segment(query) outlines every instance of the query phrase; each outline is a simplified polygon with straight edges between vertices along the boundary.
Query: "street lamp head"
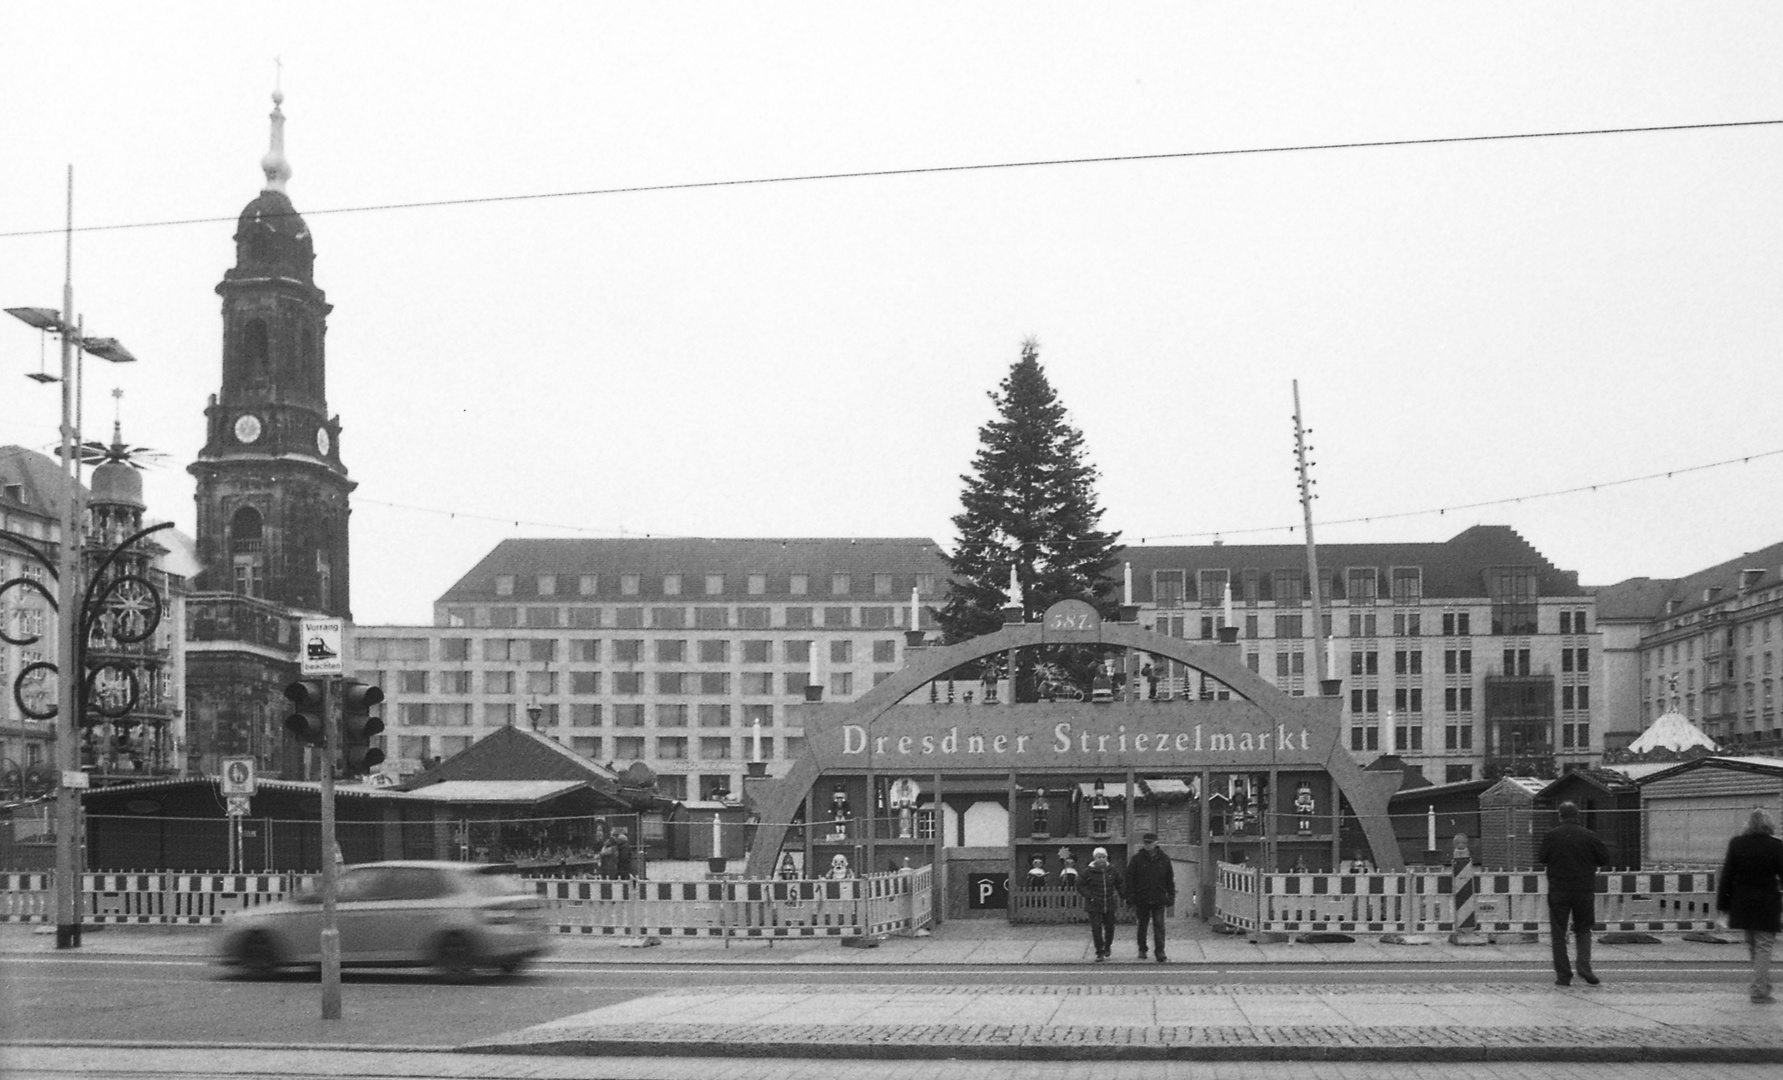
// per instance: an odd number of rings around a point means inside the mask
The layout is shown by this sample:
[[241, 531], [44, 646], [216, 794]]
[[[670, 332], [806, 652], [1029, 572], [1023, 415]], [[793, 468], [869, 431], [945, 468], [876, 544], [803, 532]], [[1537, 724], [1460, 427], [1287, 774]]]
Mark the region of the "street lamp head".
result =
[[63, 332], [68, 328], [61, 320], [59, 312], [54, 309], [27, 307], [5, 308], [7, 313], [37, 329], [54, 332]]
[[137, 358], [118, 342], [115, 338], [105, 337], [101, 338], [84, 338], [80, 343], [83, 351], [114, 363], [129, 363], [136, 362]]

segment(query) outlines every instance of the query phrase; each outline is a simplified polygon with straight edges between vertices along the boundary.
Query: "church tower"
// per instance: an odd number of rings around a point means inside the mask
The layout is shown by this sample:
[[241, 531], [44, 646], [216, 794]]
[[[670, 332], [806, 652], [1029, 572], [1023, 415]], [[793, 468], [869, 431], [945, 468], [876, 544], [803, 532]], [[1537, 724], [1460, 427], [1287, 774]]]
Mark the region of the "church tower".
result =
[[274, 92], [270, 150], [262, 160], [265, 188], [242, 210], [235, 235], [236, 261], [216, 290], [222, 298], [223, 359], [221, 391], [209, 400], [206, 444], [189, 470], [197, 479], [198, 591], [242, 594], [303, 611], [349, 618], [348, 495], [355, 485], [341, 461], [338, 418], [328, 415], [325, 392], [325, 322], [331, 307], [313, 280], [314, 249], [310, 232], [284, 191], [292, 171], [283, 151], [282, 93]]
[[215, 289], [223, 301], [222, 388], [208, 400], [205, 444], [188, 470], [196, 479], [196, 553], [200, 567], [188, 599], [186, 695], [189, 753], [203, 772], [215, 773], [222, 756], [252, 755], [268, 775], [302, 776], [306, 754], [282, 727], [289, 709], [282, 688], [297, 677], [297, 621], [306, 614], [349, 618], [348, 497], [355, 486], [340, 458], [340, 421], [327, 412], [325, 372], [326, 319], [331, 307], [313, 279], [314, 250], [311, 234], [284, 190], [292, 171], [284, 153], [283, 93], [274, 91], [270, 148], [261, 161], [266, 183], [237, 219], [234, 265]]

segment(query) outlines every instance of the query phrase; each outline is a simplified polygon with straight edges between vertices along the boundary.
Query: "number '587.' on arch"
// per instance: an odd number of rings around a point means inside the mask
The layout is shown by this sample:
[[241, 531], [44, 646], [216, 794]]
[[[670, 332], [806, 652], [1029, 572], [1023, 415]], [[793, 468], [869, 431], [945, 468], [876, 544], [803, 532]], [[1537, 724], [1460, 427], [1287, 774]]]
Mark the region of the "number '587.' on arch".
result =
[[[1333, 870], [1346, 860], [1365, 859], [1384, 870], [1403, 865], [1386, 813], [1400, 774], [1363, 771], [1342, 744], [1340, 698], [1292, 696], [1272, 686], [1244, 665], [1238, 646], [1168, 637], [1134, 623], [1103, 621], [1087, 603], [1067, 600], [1053, 606], [1039, 622], [1019, 623], [956, 645], [908, 649], [906, 666], [856, 701], [794, 705], [806, 734], [805, 752], [785, 777], [747, 779], [745, 795], [759, 821], [749, 857], [749, 875], [819, 876], [845, 861], [851, 873], [936, 864], [945, 883], [949, 915], [996, 904], [995, 888], [1019, 887], [1028, 878], [1055, 884], [1100, 845], [1120, 864], [1145, 831], [1156, 831], [1168, 852], [1198, 880], [1205, 915], [1217, 861], [1243, 861], [1273, 869]], [[978, 683], [948, 684], [946, 676], [983, 658], [1052, 645], [1081, 645], [1126, 658], [1125, 669], [1137, 673], [1140, 657], [1174, 660], [1230, 690], [1216, 701], [1182, 694], [1164, 701], [1131, 691], [1039, 702], [990, 701]]]

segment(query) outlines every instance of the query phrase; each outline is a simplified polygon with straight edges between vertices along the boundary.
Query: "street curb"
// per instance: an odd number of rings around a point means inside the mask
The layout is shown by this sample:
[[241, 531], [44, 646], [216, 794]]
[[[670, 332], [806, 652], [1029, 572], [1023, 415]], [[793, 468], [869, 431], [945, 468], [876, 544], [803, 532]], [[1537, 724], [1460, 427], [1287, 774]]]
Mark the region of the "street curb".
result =
[[1419, 1044], [1341, 1045], [1319, 1042], [1274, 1042], [1250, 1044], [1161, 1045], [1141, 1043], [1098, 1044], [1046, 1043], [798, 1042], [607, 1038], [571, 1038], [531, 1041], [478, 1043], [457, 1048], [456, 1053], [493, 1056], [638, 1057], [864, 1060], [1093, 1061], [1188, 1061], [1192, 1062], [1293, 1061], [1416, 1063], [1549, 1062], [1558, 1063], [1783, 1064], [1783, 1044], [1739, 1046], [1715, 1045], [1606, 1045], [1577, 1043], [1554, 1045]]

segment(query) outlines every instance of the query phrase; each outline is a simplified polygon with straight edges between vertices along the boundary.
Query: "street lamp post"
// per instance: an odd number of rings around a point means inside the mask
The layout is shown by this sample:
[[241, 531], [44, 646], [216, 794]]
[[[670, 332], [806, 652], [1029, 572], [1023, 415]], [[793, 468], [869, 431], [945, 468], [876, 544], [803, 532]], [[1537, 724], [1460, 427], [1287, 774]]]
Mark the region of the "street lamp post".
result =
[[56, 333], [60, 339], [61, 423], [61, 456], [67, 494], [61, 506], [57, 612], [58, 662], [55, 754], [60, 775], [57, 790], [57, 921], [56, 948], [63, 949], [81, 946], [79, 838], [80, 816], [79, 789], [86, 786], [78, 751], [78, 700], [84, 679], [77, 666], [80, 628], [80, 590], [76, 582], [81, 546], [78, 540], [82, 513], [77, 452], [81, 439], [77, 426], [79, 385], [76, 368], [77, 354], [89, 352], [115, 364], [136, 359], [113, 338], [87, 338], [81, 319], [74, 314], [72, 279], [72, 213], [73, 165], [68, 166], [67, 222], [65, 228], [65, 274], [62, 309], [7, 308], [8, 313], [41, 330]]

